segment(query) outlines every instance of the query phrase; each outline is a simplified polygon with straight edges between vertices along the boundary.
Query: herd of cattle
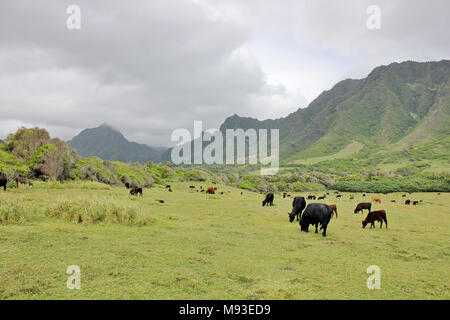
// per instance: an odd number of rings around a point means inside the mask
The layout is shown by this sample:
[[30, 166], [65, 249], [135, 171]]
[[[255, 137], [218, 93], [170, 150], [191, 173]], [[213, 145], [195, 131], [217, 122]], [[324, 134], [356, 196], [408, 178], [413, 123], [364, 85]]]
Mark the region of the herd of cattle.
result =
[[[292, 210], [288, 215], [291, 223], [296, 219], [299, 223], [302, 232], [308, 232], [310, 224], [315, 226], [315, 233], [318, 233], [319, 224], [323, 233], [325, 238], [328, 225], [334, 214], [338, 217], [337, 206], [334, 204], [329, 205], [321, 203], [311, 203], [307, 205], [305, 197], [295, 197], [283, 192], [283, 198], [293, 198]], [[364, 210], [368, 210], [368, 214], [362, 223], [364, 229], [369, 223], [373, 229], [376, 222], [380, 222], [380, 228], [382, 228], [384, 222], [387, 229], [387, 219], [385, 210], [371, 211], [373, 202], [381, 204], [381, 199], [377, 197], [372, 197], [372, 202], [358, 203], [354, 211], [355, 214], [364, 213]], [[199, 189], [192, 185], [188, 187], [192, 192], [196, 192], [208, 194], [216, 194], [218, 187], [209, 187], [205, 189], [201, 185]], [[126, 182], [125, 187], [130, 190], [130, 195], [137, 196], [143, 196], [143, 189]], [[267, 193], [262, 203], [262, 206], [273, 206], [274, 199], [275, 197], [273, 193]], [[307, 196], [307, 200], [324, 200], [331, 195], [328, 192], [321, 196], [311, 195]], [[27, 178], [16, 178], [17, 189], [22, 184], [28, 184], [31, 188], [33, 185]], [[8, 179], [0, 176], [0, 187], [6, 191]], [[343, 195], [335, 191], [336, 199], [342, 199]], [[165, 188], [170, 192], [174, 192], [169, 184]], [[406, 199], [404, 205], [410, 205], [412, 200]], [[413, 205], [418, 205], [422, 200], [412, 202]], [[354, 196], [350, 195], [349, 200], [354, 200]], [[166, 202], [163, 200], [155, 200], [161, 203]], [[396, 200], [391, 200], [392, 203], [396, 203]], [[406, 193], [401, 197], [406, 198]], [[221, 196], [226, 192], [220, 192]], [[366, 197], [366, 193], [361, 196]]]
[[[334, 215], [338, 218], [337, 204], [311, 203], [307, 205], [305, 197], [294, 197], [287, 193], [283, 193], [283, 198], [293, 198], [292, 210], [288, 215], [291, 223], [296, 219], [299, 223], [302, 232], [308, 232], [310, 224], [315, 226], [315, 233], [318, 233], [319, 229], [323, 230], [322, 235], [326, 238], [326, 233], [329, 222]], [[370, 223], [370, 228], [375, 228], [375, 222], [379, 222], [382, 229], [383, 221], [387, 229], [388, 224], [385, 210], [371, 211], [373, 202], [381, 204], [382, 202], [379, 197], [372, 197], [372, 202], [369, 202], [358, 203], [354, 211], [355, 214], [364, 213], [364, 210], [368, 210], [368, 214], [362, 222], [363, 229]], [[201, 185], [199, 189], [191, 185], [189, 188], [191, 192], [199, 192], [207, 194], [216, 194], [218, 188], [214, 187], [209, 187], [205, 189]], [[272, 193], [266, 193], [264, 200], [262, 202], [262, 206], [273, 206], [275, 195]], [[126, 184], [127, 189], [130, 189], [130, 195], [143, 195], [142, 189]], [[331, 195], [328, 192], [320, 196], [311, 195], [307, 196], [307, 200], [324, 200]], [[345, 196], [335, 191], [336, 199], [341, 199]], [[166, 189], [170, 192], [174, 192], [170, 185], [166, 185]], [[411, 205], [411, 200], [406, 200], [405, 205]], [[349, 200], [355, 200], [354, 195], [350, 195]], [[414, 201], [413, 205], [418, 205], [421, 201]], [[155, 200], [163, 204], [165, 200]], [[390, 202], [396, 203], [395, 199]], [[366, 193], [361, 196], [366, 197]], [[225, 194], [223, 191], [219, 194]], [[406, 198], [406, 194], [402, 196]]]

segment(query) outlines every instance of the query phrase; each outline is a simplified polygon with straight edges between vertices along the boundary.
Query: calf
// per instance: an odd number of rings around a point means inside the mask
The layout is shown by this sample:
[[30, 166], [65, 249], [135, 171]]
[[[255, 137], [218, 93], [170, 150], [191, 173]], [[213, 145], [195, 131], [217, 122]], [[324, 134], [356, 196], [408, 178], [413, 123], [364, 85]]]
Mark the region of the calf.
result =
[[354, 200], [354, 196], [352, 194], [349, 199], [350, 200]]
[[357, 214], [360, 212], [363, 213], [363, 210], [366, 209], [370, 212], [371, 210], [371, 203], [359, 203], [356, 208], [355, 207], [354, 213]]
[[376, 202], [380, 204], [381, 204], [381, 199], [377, 197], [372, 197], [372, 202]]
[[293, 204], [293, 208], [291, 212], [292, 213], [288, 213], [290, 222], [292, 223], [296, 217], [297, 222], [298, 220], [299, 222], [301, 215], [302, 212], [306, 206], [306, 202], [304, 197], [295, 197], [292, 206]]
[[381, 210], [377, 211], [369, 212], [369, 213], [364, 221], [362, 221], [362, 225], [363, 229], [367, 226], [366, 225], [370, 223], [371, 225], [370, 229], [375, 228], [375, 221], [377, 221], [381, 223], [380, 225], [380, 229], [382, 228], [383, 222], [384, 221], [387, 229], [388, 225], [385, 210]]
[[274, 194], [272, 193], [268, 193], [265, 198], [262, 202], [262, 205], [263, 207], [267, 205], [273, 206]]
[[300, 227], [302, 232], [309, 232], [309, 225], [315, 225], [316, 228], [315, 233], [318, 233], [318, 225], [320, 224], [323, 231], [323, 236], [326, 237], [326, 233], [327, 227], [331, 219], [332, 213], [332, 209], [327, 205], [318, 203], [308, 204], [299, 222]]
[[336, 218], [338, 218], [337, 206], [334, 204], [330, 205], [329, 206], [334, 213], [336, 214]]
[[208, 187], [206, 191], [206, 194], [215, 194], [215, 189], [212, 187]]

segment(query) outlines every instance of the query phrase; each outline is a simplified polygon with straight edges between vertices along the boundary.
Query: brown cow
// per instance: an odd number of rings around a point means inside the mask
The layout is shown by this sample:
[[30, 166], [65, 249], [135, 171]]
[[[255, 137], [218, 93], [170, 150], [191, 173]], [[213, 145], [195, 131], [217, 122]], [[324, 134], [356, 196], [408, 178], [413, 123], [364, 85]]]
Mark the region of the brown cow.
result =
[[354, 196], [352, 194], [349, 199], [350, 200], [354, 200]]
[[338, 218], [337, 206], [334, 204], [330, 205], [329, 206], [336, 215], [336, 218]]
[[20, 185], [20, 184], [24, 184], [29, 186], [30, 188], [34, 185], [29, 181], [30, 180], [24, 177], [19, 177], [15, 179], [17, 187], [18, 189]]
[[139, 194], [141, 196], [143, 196], [143, 190], [142, 188], [134, 187], [130, 190], [130, 195], [137, 196]]
[[208, 187], [206, 193], [207, 194], [215, 194], [215, 189], [212, 187]]
[[381, 199], [377, 197], [372, 197], [372, 202], [376, 202], [380, 204], [381, 204]]
[[387, 224], [387, 221], [386, 214], [385, 210], [381, 210], [377, 211], [369, 212], [369, 213], [364, 221], [362, 221], [362, 225], [363, 229], [367, 226], [366, 225], [370, 223], [371, 225], [371, 229], [374, 228], [375, 228], [375, 221], [377, 221], [381, 223], [380, 225], [380, 229], [382, 228], [383, 222], [384, 221], [387, 229], [388, 222]]

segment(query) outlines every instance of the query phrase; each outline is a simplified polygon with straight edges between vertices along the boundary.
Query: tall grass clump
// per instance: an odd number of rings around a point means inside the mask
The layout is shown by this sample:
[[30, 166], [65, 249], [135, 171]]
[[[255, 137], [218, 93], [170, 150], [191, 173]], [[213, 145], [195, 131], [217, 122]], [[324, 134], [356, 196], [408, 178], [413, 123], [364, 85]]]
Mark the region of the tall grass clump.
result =
[[28, 215], [27, 208], [24, 204], [10, 201], [6, 202], [0, 202], [0, 225], [15, 224], [20, 224], [24, 223], [27, 219]]
[[113, 224], [136, 225], [141, 226], [146, 225], [154, 221], [154, 218], [141, 213], [137, 207], [125, 206], [112, 202], [103, 202], [95, 200], [84, 200], [80, 201], [64, 201], [56, 204], [50, 207], [46, 210], [46, 215], [50, 217], [56, 217], [71, 222], [88, 224], [104, 222], [104, 223]]

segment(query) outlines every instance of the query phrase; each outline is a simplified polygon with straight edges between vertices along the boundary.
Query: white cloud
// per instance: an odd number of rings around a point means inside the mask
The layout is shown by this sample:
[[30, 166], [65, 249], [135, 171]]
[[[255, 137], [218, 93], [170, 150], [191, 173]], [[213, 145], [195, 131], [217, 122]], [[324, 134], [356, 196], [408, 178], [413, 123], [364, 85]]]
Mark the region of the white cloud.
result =
[[47, 127], [53, 135], [68, 139], [84, 128], [107, 122], [121, 130], [129, 139], [153, 145], [168, 144], [172, 130], [179, 128], [192, 129], [193, 120], [202, 120], [206, 128], [218, 127], [226, 117], [236, 113], [261, 119], [282, 117], [304, 106], [321, 92], [347, 77], [363, 77], [376, 65], [405, 60], [437, 60], [449, 58], [450, 48], [447, 32], [450, 28], [448, 1], [435, 0], [418, 2], [378, 0], [378, 4], [382, 9], [382, 27], [379, 32], [366, 29], [366, 8], [373, 2], [364, 0], [332, 1], [205, 0], [115, 1], [74, 1], [81, 7], [82, 28], [78, 32], [66, 29], [66, 9], [73, 1], [51, 1], [3, 0], [0, 5], [0, 138], [22, 125]]

